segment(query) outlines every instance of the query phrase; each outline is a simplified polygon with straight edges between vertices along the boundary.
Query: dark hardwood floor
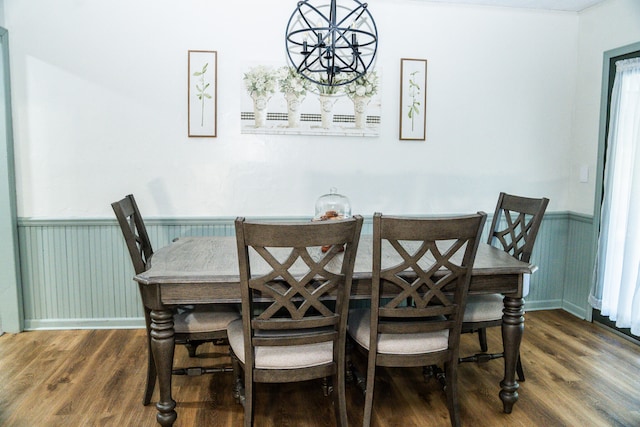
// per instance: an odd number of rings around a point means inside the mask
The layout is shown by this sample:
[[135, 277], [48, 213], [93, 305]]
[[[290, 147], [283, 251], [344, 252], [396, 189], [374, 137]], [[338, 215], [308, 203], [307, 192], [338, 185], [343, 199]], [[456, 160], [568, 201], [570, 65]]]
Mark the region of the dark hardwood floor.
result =
[[[520, 386], [520, 399], [511, 414], [504, 414], [498, 395], [503, 364], [501, 359], [479, 365], [468, 363], [459, 366], [460, 405], [463, 425], [476, 427], [523, 426], [640, 426], [640, 347], [602, 328], [578, 319], [562, 311], [527, 312], [525, 334], [521, 350], [527, 378]], [[21, 427], [50, 426], [155, 426], [155, 404], [145, 407], [141, 405], [146, 363], [144, 330], [68, 330], [64, 331], [38, 331], [3, 335], [0, 339], [0, 425]], [[442, 391], [436, 381], [424, 383], [420, 369], [379, 369], [377, 379], [373, 419], [376, 426], [449, 426], [449, 419]], [[238, 426], [243, 420], [242, 408], [231, 397], [232, 373], [191, 377], [174, 377], [173, 384], [178, 414], [177, 426]], [[319, 382], [257, 386], [256, 426], [333, 426], [334, 422], [330, 399], [323, 397]], [[200, 357], [191, 361], [182, 346], [176, 352], [176, 364], [207, 365], [228, 362], [227, 347], [207, 345], [199, 349]], [[350, 425], [360, 425], [363, 398], [355, 385], [347, 385]], [[475, 334], [462, 337], [462, 354], [475, 353], [478, 346]], [[501, 348], [499, 327], [488, 332], [490, 350]]]

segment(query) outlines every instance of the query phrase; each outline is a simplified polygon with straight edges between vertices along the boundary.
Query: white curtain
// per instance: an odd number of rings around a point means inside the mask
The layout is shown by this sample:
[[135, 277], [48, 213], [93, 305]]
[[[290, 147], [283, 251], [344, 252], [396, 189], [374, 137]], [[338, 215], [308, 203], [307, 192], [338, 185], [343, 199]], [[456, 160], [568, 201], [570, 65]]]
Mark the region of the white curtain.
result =
[[607, 316], [621, 328], [630, 328], [633, 335], [640, 335], [640, 162], [640, 57], [618, 61], [616, 65], [616, 73], [612, 92], [608, 141], [605, 164], [604, 189], [596, 266], [596, 283], [590, 301], [594, 307], [600, 309], [602, 315]]

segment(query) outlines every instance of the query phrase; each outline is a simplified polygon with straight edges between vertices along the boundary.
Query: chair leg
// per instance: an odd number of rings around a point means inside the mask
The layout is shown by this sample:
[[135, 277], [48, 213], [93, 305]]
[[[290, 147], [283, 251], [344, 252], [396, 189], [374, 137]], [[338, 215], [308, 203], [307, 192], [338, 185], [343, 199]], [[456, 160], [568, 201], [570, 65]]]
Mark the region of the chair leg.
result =
[[206, 341], [187, 341], [184, 345], [188, 351], [189, 357], [196, 357], [197, 348]]
[[481, 328], [479, 329], [478, 330], [478, 336], [480, 347], [482, 352], [487, 352], [488, 348], [487, 341], [486, 328]]
[[254, 405], [254, 385], [252, 375], [252, 368], [245, 366], [244, 385], [245, 394], [244, 405], [244, 427], [253, 427]]
[[376, 360], [375, 354], [370, 350], [368, 359], [366, 384], [364, 412], [363, 417], [363, 427], [368, 427], [371, 425], [372, 411], [375, 380]]
[[349, 336], [348, 338], [347, 336], [345, 346], [345, 377], [347, 382], [351, 384], [354, 380], [353, 369], [352, 353], [353, 349], [353, 344]]
[[[244, 409], [244, 427], [253, 427], [254, 403], [254, 388], [252, 367], [243, 366], [234, 351], [230, 348], [229, 350], [231, 358], [235, 379], [233, 392], [237, 401], [243, 405]], [[240, 374], [243, 370], [244, 375]]]
[[145, 317], [147, 345], [147, 376], [145, 390], [143, 398], [143, 405], [146, 406], [150, 404], [157, 378], [157, 373], [154, 356], [151, 347], [151, 319], [150, 314], [151, 310], [146, 307], [143, 307]]
[[423, 372], [423, 378], [425, 382], [426, 383], [430, 382], [431, 379], [436, 377], [438, 370], [438, 369], [437, 365], [427, 365], [429, 366], [424, 366], [422, 370]]
[[244, 407], [245, 401], [245, 392], [242, 371], [241, 365], [239, 360], [231, 348], [229, 348], [229, 352], [232, 364], [232, 368], [234, 375], [233, 396], [237, 403], [242, 404]]
[[333, 384], [332, 378], [330, 377], [323, 377], [321, 380], [321, 384], [323, 392], [324, 397], [327, 397], [332, 394], [334, 389]]
[[340, 369], [339, 367], [337, 375], [333, 377], [335, 378], [334, 383], [337, 383], [337, 393], [334, 393], [334, 400], [335, 416], [338, 427], [347, 427], [348, 425], [347, 409], [346, 404], [346, 389], [345, 368]]
[[458, 402], [457, 389], [457, 361], [452, 361], [445, 364], [445, 382], [446, 380], [445, 390], [450, 417], [452, 427], [459, 427], [461, 424]]
[[350, 383], [354, 382], [363, 394], [363, 396], [366, 391], [366, 378], [358, 370], [354, 364], [352, 354], [354, 345], [349, 337], [347, 340], [346, 367], [346, 374], [345, 372], [346, 381]]
[[154, 390], [156, 382], [157, 377], [157, 373], [152, 351], [151, 350], [150, 340], [148, 337], [148, 342], [147, 349], [148, 355], [147, 376], [145, 390], [143, 400], [143, 405], [146, 406], [150, 404], [151, 400]]
[[520, 354], [518, 354], [518, 358], [516, 368], [518, 379], [519, 382], [523, 382], [525, 381], [525, 377], [521, 360], [521, 358]]

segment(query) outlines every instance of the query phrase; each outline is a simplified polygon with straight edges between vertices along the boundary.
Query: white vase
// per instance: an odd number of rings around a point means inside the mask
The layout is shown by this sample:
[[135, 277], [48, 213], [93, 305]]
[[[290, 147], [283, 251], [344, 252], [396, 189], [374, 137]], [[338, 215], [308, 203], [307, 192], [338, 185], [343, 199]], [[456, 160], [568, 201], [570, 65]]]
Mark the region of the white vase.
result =
[[288, 115], [288, 128], [295, 128], [300, 126], [300, 118], [301, 112], [300, 108], [301, 104], [305, 97], [296, 95], [296, 94], [289, 93], [284, 96], [287, 101]]
[[321, 118], [322, 128], [327, 129], [331, 128], [333, 125], [333, 119], [334, 115], [333, 111], [333, 107], [338, 98], [332, 95], [328, 95], [320, 94], [319, 99], [321, 107]]
[[266, 123], [267, 109], [268, 102], [270, 98], [266, 96], [252, 95], [254, 110], [255, 127], [264, 127]]
[[362, 129], [366, 127], [367, 107], [371, 99], [370, 97], [356, 95], [352, 99], [354, 106], [354, 114], [355, 128]]

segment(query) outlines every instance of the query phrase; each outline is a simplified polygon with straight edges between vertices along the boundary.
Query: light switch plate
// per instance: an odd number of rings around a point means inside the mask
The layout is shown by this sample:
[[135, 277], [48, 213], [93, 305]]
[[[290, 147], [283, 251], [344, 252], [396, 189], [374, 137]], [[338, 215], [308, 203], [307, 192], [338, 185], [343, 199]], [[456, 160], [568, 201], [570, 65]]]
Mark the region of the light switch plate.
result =
[[587, 183], [589, 178], [589, 169], [587, 165], [582, 165], [580, 166], [579, 177], [579, 182], [583, 183]]

